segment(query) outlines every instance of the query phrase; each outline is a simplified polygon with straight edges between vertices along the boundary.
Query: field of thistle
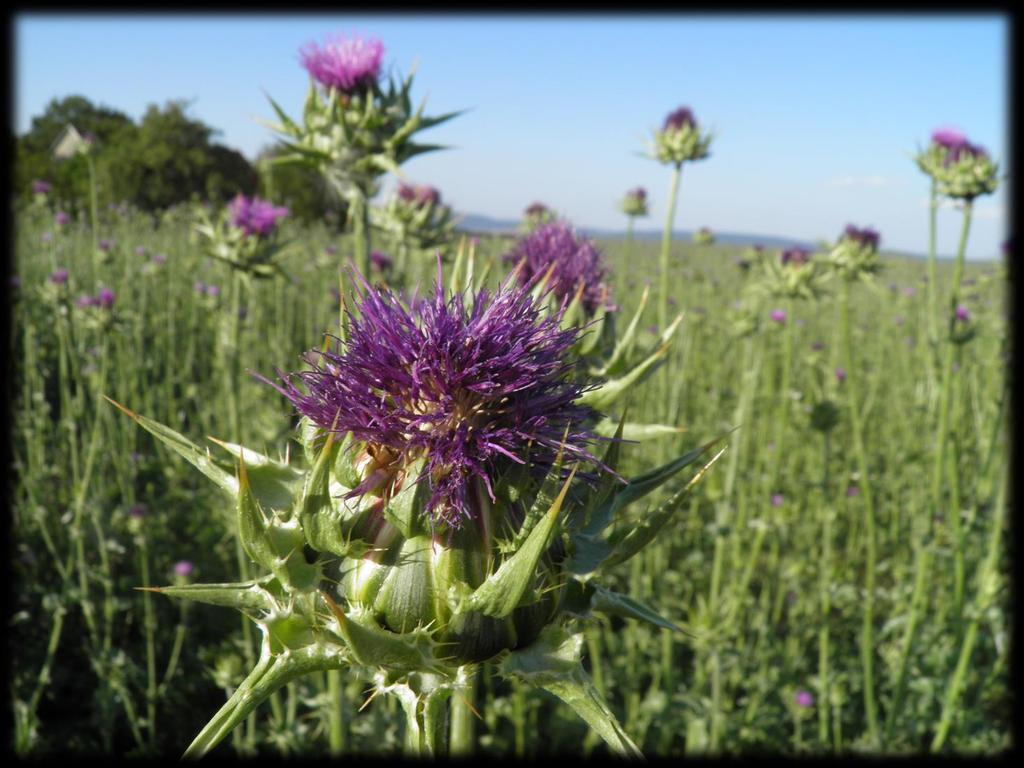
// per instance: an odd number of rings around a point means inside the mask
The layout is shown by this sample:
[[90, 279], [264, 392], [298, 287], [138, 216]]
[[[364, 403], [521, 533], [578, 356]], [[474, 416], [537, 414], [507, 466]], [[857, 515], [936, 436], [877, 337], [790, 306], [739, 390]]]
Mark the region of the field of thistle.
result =
[[[222, 210], [185, 206], [156, 215], [84, 201], [57, 210], [44, 191], [16, 213], [15, 274], [9, 285], [13, 484], [10, 733], [17, 754], [250, 755], [619, 753], [625, 755], [994, 753], [1010, 747], [1007, 373], [1006, 267], [962, 261], [939, 264], [878, 254], [878, 234], [852, 227], [814, 252], [733, 248], [704, 233], [693, 243], [664, 242], [588, 241], [538, 203], [528, 208], [519, 237], [460, 236], [435, 189], [403, 185], [385, 208], [372, 205], [378, 177], [429, 146], [402, 143], [433, 117], [388, 123], [407, 99], [408, 83], [377, 87], [380, 50], [370, 47], [370, 65], [340, 78], [330, 57], [312, 47], [305, 66], [327, 91], [311, 89], [301, 126], [277, 110], [295, 160], [319, 167], [349, 206], [348, 232], [298, 224], [270, 202], [238, 198]], [[682, 163], [706, 158], [709, 143], [686, 108], [670, 113], [652, 155], [673, 168], [672, 211]], [[937, 138], [930, 149], [938, 192], [971, 203], [980, 149]], [[646, 193], [633, 189], [622, 208], [631, 219], [645, 210]], [[330, 157], [318, 135], [354, 150]], [[382, 132], [393, 139], [379, 155], [369, 140]]]

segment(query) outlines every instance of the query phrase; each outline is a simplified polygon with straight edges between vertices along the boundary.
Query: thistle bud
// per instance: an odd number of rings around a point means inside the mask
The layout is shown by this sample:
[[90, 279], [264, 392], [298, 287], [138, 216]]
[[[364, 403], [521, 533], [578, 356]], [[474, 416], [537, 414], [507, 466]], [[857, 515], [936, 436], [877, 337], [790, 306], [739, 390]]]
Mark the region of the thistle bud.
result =
[[681, 166], [683, 162], [705, 159], [709, 154], [709, 148], [712, 138], [711, 134], [702, 134], [691, 110], [687, 107], [680, 107], [666, 116], [662, 129], [654, 132], [652, 156], [661, 163]]

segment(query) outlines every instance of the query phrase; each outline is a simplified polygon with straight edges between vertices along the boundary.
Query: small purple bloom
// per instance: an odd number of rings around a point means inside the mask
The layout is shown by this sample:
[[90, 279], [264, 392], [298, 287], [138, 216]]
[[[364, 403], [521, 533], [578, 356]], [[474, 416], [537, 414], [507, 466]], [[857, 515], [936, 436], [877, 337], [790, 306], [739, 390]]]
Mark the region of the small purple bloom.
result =
[[782, 506], [784, 502], [784, 498], [782, 494], [777, 493], [772, 495], [771, 500], [771, 506], [774, 508], [778, 508]]
[[59, 211], [55, 216], [55, 222], [57, 226], [66, 226], [70, 221], [70, 217], [67, 213], [63, 211]]
[[835, 370], [835, 375], [838, 383], [842, 384], [846, 380], [847, 376], [845, 369], [842, 367], [837, 367]]
[[796, 693], [794, 700], [797, 706], [801, 708], [811, 708], [814, 704], [814, 698], [812, 694], [804, 689]]
[[37, 195], [47, 195], [52, 189], [52, 185], [50, 182], [43, 180], [34, 180], [31, 184], [32, 192]]
[[903, 293], [904, 297], [913, 298], [917, 293], [917, 289], [913, 286], [908, 286], [903, 289]]
[[326, 255], [332, 256], [337, 255], [338, 251], [338, 247], [332, 244], [326, 246], [324, 250]]
[[64, 285], [68, 282], [69, 274], [68, 269], [61, 267], [52, 272], [49, 278], [50, 282], [56, 285]]
[[181, 560], [174, 564], [173, 568], [176, 575], [180, 577], [188, 577], [193, 573], [194, 569], [193, 563], [187, 560]]
[[151, 260], [154, 264], [161, 265], [165, 264], [167, 259], [166, 254], [158, 253], [154, 254]]
[[115, 301], [115, 294], [113, 290], [108, 287], [101, 288], [97, 297], [98, 303], [103, 309], [111, 309]]
[[[574, 460], [596, 461], [586, 448], [595, 439], [586, 426], [593, 412], [573, 403], [585, 386], [568, 378], [574, 367], [565, 354], [579, 336], [578, 328], [560, 329], [560, 316], [544, 317], [528, 291], [505, 281], [493, 295], [484, 288], [464, 305], [461, 296], [445, 297], [439, 269], [433, 295], [411, 302], [387, 288], [373, 288], [357, 273], [359, 305], [348, 312], [348, 344], [339, 352], [311, 350], [305, 359], [315, 370], [281, 375], [282, 386], [273, 385], [316, 425], [342, 433], [351, 432], [360, 453], [354, 463], [367, 469], [363, 482], [348, 494], [354, 498], [375, 490], [391, 488], [421, 458], [425, 469], [411, 481], [423, 484], [430, 495], [425, 507], [433, 522], [457, 528], [479, 515], [478, 506], [484, 495], [494, 499], [493, 481], [514, 464], [528, 462], [540, 471], [548, 471], [564, 442], [564, 452]], [[305, 394], [293, 384], [296, 378], [307, 388]]]
[[822, 351], [826, 348], [824, 343], [820, 341], [816, 341], [811, 344], [812, 351], [818, 352]]
[[136, 503], [131, 506], [129, 510], [129, 516], [134, 519], [140, 519], [147, 515], [148, 509], [146, 505], [141, 503]]
[[955, 318], [958, 322], [967, 323], [970, 321], [971, 317], [970, 312], [967, 307], [961, 304], [956, 307], [955, 314]]
[[858, 243], [858, 244], [871, 250], [877, 250], [880, 242], [880, 236], [878, 232], [870, 228], [864, 228], [862, 229], [850, 224], [844, 230], [843, 236], [848, 239]]
[[232, 225], [242, 230], [246, 236], [266, 237], [270, 235], [276, 227], [278, 220], [289, 215], [289, 209], [285, 207], [277, 207], [272, 204], [257, 197], [248, 198], [240, 194], [234, 198], [229, 207]]
[[663, 131], [674, 130], [679, 130], [687, 126], [694, 127], [696, 124], [692, 111], [687, 107], [681, 107], [668, 114], [665, 119], [663, 127]]
[[809, 262], [811, 257], [810, 252], [806, 249], [794, 246], [783, 251], [781, 255], [781, 264], [786, 265], [799, 266]]
[[378, 79], [384, 49], [381, 41], [374, 38], [364, 39], [358, 36], [348, 38], [337, 36], [326, 43], [322, 48], [312, 42], [307, 43], [300, 52], [302, 65], [316, 81], [326, 88], [335, 88], [347, 94], [372, 86]]
[[642, 202], [646, 200], [647, 194], [645, 188], [641, 187], [637, 187], [627, 192], [627, 197], [633, 198], [637, 200]]
[[785, 324], [787, 317], [787, 315], [785, 311], [781, 309], [776, 309], [771, 311], [770, 315], [770, 319], [774, 322], [781, 324]]
[[219, 286], [210, 284], [205, 287], [205, 292], [206, 296], [212, 298], [216, 298], [220, 296], [220, 290]]
[[377, 250], [372, 250], [370, 254], [370, 259], [371, 265], [375, 270], [383, 273], [391, 270], [393, 266], [393, 262], [392, 259], [383, 253]]
[[582, 291], [581, 301], [586, 312], [592, 314], [602, 305], [607, 307], [611, 304], [609, 288], [605, 281], [608, 273], [603, 263], [602, 254], [590, 239], [579, 235], [565, 222], [555, 221], [539, 227], [518, 241], [510, 252], [504, 254], [503, 259], [517, 268], [517, 278], [521, 286], [534, 286], [549, 274], [551, 290], [559, 301], [571, 302], [578, 291]]
[[534, 202], [525, 209], [525, 215], [528, 217], [542, 217], [550, 212], [547, 206], [539, 202]]
[[206, 290], [206, 287], [204, 283], [200, 281], [196, 281], [193, 285], [194, 292], [200, 294], [204, 294]]
[[860, 488], [856, 485], [850, 485], [846, 491], [846, 497], [851, 498], [856, 497], [860, 495]]
[[417, 203], [424, 206], [431, 205], [435, 206], [440, 205], [441, 199], [440, 192], [434, 187], [426, 185], [416, 187], [415, 198]]
[[147, 249], [143, 246], [139, 246], [134, 249], [134, 254], [140, 257], [144, 257], [147, 253]]
[[111, 251], [113, 247], [113, 241], [105, 239], [100, 239], [97, 244], [100, 251], [106, 253]]

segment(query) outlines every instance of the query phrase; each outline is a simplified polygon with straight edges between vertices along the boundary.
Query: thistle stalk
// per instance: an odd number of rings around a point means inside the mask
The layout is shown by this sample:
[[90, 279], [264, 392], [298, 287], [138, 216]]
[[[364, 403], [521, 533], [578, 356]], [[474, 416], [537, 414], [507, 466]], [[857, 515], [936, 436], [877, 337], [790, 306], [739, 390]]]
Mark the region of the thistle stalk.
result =
[[370, 272], [370, 263], [369, 259], [370, 245], [369, 211], [368, 202], [365, 194], [361, 189], [357, 189], [349, 195], [351, 228], [353, 233], [354, 257], [354, 262], [358, 271], [367, 276]]
[[874, 692], [874, 655], [873, 626], [876, 560], [875, 519], [872, 491], [863, 441], [858, 389], [859, 370], [855, 367], [852, 354], [849, 299], [850, 295], [850, 281], [844, 281], [840, 300], [842, 355], [847, 376], [846, 382], [848, 407], [865, 511], [865, 525], [866, 548], [864, 609], [861, 639], [861, 657], [864, 679], [864, 700], [870, 739], [876, 747], [880, 746], [877, 709]]
[[670, 186], [670, 193], [660, 255], [660, 275], [661, 289], [659, 299], [659, 329], [663, 330], [668, 327], [668, 276], [670, 249], [678, 189], [681, 175], [682, 161], [673, 164]]

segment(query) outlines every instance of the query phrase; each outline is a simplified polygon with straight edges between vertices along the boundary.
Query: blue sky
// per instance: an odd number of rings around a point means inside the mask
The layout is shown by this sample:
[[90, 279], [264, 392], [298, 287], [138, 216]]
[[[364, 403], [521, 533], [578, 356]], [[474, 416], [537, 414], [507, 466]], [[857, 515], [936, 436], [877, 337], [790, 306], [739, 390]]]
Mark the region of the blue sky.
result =
[[[533, 200], [543, 201], [580, 226], [611, 228], [625, 225], [616, 205], [627, 188], [647, 187], [652, 215], [639, 226], [660, 230], [668, 197], [669, 169], [639, 155], [649, 135], [675, 107], [686, 104], [715, 135], [710, 159], [684, 167], [675, 226], [810, 239], [832, 238], [848, 223], [875, 226], [883, 235], [883, 246], [922, 253], [927, 249], [927, 182], [910, 157], [938, 126], [958, 127], [1008, 167], [1008, 19], [997, 15], [832, 16], [674, 15], [563, 16], [549, 15], [74, 15], [21, 13], [15, 20], [15, 130], [22, 133], [50, 99], [77, 93], [138, 118], [149, 104], [176, 98], [193, 99], [190, 114], [221, 130], [220, 141], [252, 157], [274, 137], [257, 119], [271, 119], [267, 93], [291, 114], [299, 113], [308, 83], [297, 52], [306, 41], [350, 31], [381, 38], [389, 70], [403, 75], [416, 62], [415, 99], [427, 98], [427, 114], [468, 109], [466, 114], [421, 135], [453, 149], [414, 159], [404, 167], [409, 181], [436, 185], [456, 210], [513, 219]], [[995, 258], [1010, 226], [1006, 183], [997, 194], [978, 200], [968, 250], [970, 258]], [[956, 246], [960, 214], [951, 209], [939, 212], [939, 251], [950, 254]]]

